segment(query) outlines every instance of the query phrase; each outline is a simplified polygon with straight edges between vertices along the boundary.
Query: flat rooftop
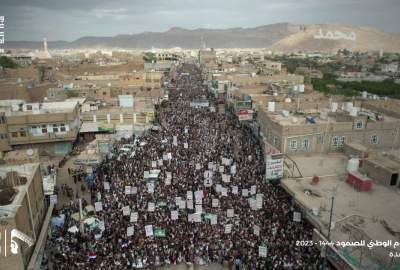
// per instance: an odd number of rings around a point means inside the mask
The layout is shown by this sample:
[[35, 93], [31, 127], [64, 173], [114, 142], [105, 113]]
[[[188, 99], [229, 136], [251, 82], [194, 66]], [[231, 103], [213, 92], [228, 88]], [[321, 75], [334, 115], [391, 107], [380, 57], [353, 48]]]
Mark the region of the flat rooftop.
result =
[[[331, 199], [334, 196], [333, 218], [332, 216], [333, 226], [331, 236], [332, 240], [337, 241], [349, 241], [350, 234], [356, 234], [356, 231], [348, 231], [342, 230], [343, 226], [350, 226], [356, 229], [357, 232], [361, 232], [366, 241], [370, 239], [381, 241], [393, 240], [399, 242], [400, 224], [400, 190], [387, 187], [374, 182], [371, 192], [359, 192], [346, 182], [346, 172], [347, 156], [340, 154], [328, 155], [315, 155], [309, 156], [303, 155], [291, 156], [296, 162], [303, 175], [301, 179], [292, 178], [282, 179], [281, 183], [283, 188], [287, 190], [294, 198], [297, 202], [305, 208], [315, 222], [320, 226], [322, 231], [327, 233], [330, 215]], [[320, 182], [315, 185], [311, 185], [311, 179], [314, 174], [320, 176]], [[317, 209], [318, 215], [312, 214], [312, 209]], [[306, 194], [306, 190], [311, 191], [311, 194]]]
[[[7, 111], [6, 114], [7, 116], [11, 116], [32, 115], [37, 114], [58, 113], [65, 113], [72, 112], [78, 104], [82, 104], [85, 100], [85, 98], [71, 98], [64, 101], [54, 102], [46, 102], [40, 103], [41, 105], [40, 109], [33, 110], [19, 111]], [[31, 105], [29, 104], [35, 105], [39, 103], [25, 103], [25, 105]]]
[[0, 177], [4, 179], [9, 172], [17, 172], [19, 176], [23, 176], [27, 178], [27, 182], [23, 185], [13, 187], [18, 191], [13, 200], [11, 204], [0, 206], [0, 220], [3, 218], [7, 218], [14, 217], [18, 209], [22, 204], [23, 199], [27, 190], [33, 179], [33, 175], [39, 166], [39, 163], [26, 163], [28, 164], [16, 165], [8, 165], [0, 166]]

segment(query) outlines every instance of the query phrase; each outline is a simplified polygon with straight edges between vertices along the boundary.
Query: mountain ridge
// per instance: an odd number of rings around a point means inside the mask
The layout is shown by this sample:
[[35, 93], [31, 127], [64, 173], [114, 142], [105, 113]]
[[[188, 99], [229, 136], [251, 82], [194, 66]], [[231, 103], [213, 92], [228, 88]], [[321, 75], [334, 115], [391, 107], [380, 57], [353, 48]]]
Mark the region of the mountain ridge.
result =
[[[217, 48], [268, 48], [274, 51], [332, 51], [343, 48], [358, 50], [371, 50], [400, 51], [400, 33], [390, 33], [371, 27], [336, 24], [294, 24], [285, 22], [246, 28], [240, 27], [221, 29], [212, 29], [204, 28], [188, 29], [180, 27], [173, 27], [163, 32], [145, 32], [134, 34], [122, 34], [107, 37], [99, 36], [85, 36], [70, 42], [61, 40], [48, 42], [50, 49], [67, 49], [100, 48], [141, 49], [159, 48], [164, 49], [179, 47], [186, 49], [200, 49], [202, 37], [208, 47]], [[314, 38], [318, 31], [337, 31], [354, 32], [358, 38], [353, 42], [346, 40], [318, 40]], [[42, 49], [42, 42], [32, 41], [6, 41], [5, 48], [15, 48]]]

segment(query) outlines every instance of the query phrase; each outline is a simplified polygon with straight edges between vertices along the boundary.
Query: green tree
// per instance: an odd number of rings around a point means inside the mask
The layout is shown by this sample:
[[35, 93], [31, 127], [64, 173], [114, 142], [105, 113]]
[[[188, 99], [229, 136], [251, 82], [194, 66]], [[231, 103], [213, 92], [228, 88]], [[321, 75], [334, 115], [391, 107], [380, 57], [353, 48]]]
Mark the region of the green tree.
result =
[[0, 59], [0, 66], [4, 68], [15, 68], [19, 66], [10, 58], [6, 56], [1, 56]]

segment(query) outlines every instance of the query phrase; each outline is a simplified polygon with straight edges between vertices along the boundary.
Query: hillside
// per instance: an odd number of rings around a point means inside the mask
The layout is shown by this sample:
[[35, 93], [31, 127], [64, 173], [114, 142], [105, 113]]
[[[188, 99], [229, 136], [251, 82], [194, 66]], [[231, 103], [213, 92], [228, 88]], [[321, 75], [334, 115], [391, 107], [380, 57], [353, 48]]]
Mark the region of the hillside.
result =
[[[367, 51], [383, 49], [385, 51], [396, 52], [400, 51], [400, 35], [397, 33], [388, 33], [372, 28], [322, 24], [324, 25], [309, 25], [303, 30], [288, 36], [274, 44], [271, 48], [274, 51], [290, 52], [297, 51], [302, 51], [311, 52], [315, 51], [336, 52], [337, 50], [345, 48], [354, 51]], [[345, 38], [350, 37], [350, 33], [354, 33], [354, 40]], [[318, 37], [322, 34], [325, 38], [315, 38], [316, 35]], [[325, 39], [331, 32], [330, 38], [334, 39]]]
[[[251, 28], [209, 29], [196, 29], [192, 30], [176, 27], [164, 32], [147, 32], [130, 35], [119, 35], [112, 37], [83, 37], [71, 42], [61, 41], [49, 42], [49, 48], [53, 49], [72, 48], [114, 48], [133, 49], [168, 48], [176, 47], [198, 49], [201, 45], [201, 37], [206, 43], [207, 47], [218, 48], [269, 48], [275, 51], [291, 52], [296, 51], [322, 51], [329, 52], [344, 48], [362, 51], [382, 49], [386, 51], [400, 52], [400, 33], [389, 33], [373, 28], [322, 24], [298, 25], [287, 23], [279, 23]], [[9, 48], [41, 49], [42, 42], [18, 41], [7, 41], [4, 47]], [[318, 39], [314, 37], [322, 34], [324, 36], [328, 35], [331, 39]], [[347, 37], [354, 34], [350, 41]]]

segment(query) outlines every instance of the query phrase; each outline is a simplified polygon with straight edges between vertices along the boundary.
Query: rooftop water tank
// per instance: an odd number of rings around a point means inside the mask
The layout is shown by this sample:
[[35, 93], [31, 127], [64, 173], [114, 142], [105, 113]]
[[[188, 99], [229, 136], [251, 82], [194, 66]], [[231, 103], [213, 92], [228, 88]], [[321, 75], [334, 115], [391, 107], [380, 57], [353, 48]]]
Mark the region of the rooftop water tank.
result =
[[358, 108], [356, 107], [352, 107], [350, 111], [350, 115], [354, 117], [356, 117], [358, 114]]
[[331, 105], [331, 112], [336, 112], [338, 108], [338, 103], [334, 102], [332, 102]]
[[357, 172], [359, 167], [360, 162], [359, 158], [353, 157], [349, 159], [347, 166], [347, 172]]
[[268, 102], [268, 112], [275, 112], [275, 102]]
[[365, 99], [367, 98], [368, 94], [366, 91], [363, 91], [362, 94], [362, 98]]
[[285, 110], [282, 110], [282, 114], [284, 117], [288, 117], [289, 115], [289, 111]]

